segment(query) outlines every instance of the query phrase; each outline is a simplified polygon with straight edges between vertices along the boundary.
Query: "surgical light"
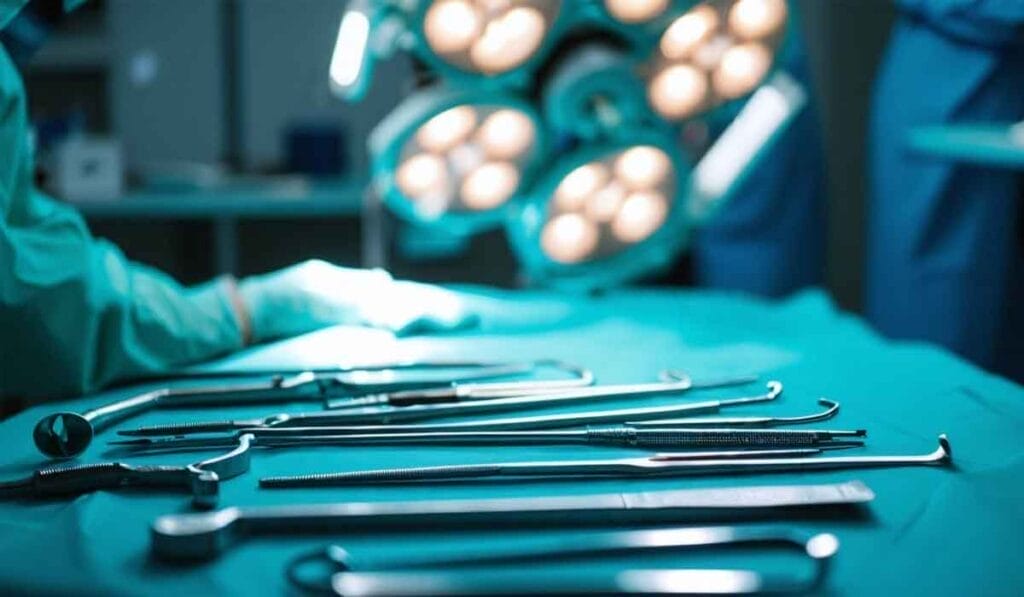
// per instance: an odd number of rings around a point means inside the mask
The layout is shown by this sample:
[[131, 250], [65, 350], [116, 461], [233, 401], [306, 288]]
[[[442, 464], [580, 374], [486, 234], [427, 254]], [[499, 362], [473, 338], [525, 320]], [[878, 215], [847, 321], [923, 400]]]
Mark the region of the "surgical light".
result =
[[638, 131], [635, 142], [622, 141], [607, 145], [584, 147], [554, 166], [549, 174], [537, 183], [528, 201], [521, 208], [520, 217], [509, 220], [509, 236], [531, 279], [559, 285], [592, 286], [610, 285], [631, 277], [672, 255], [676, 243], [685, 241], [687, 231], [685, 206], [679, 200], [683, 184], [689, 177], [689, 167], [673, 147], [669, 138], [650, 130]]
[[786, 52], [791, 13], [788, 0], [393, 0], [384, 2], [350, 0], [330, 70], [333, 86], [365, 78], [368, 57], [403, 49], [414, 53], [433, 76], [432, 84], [411, 94], [376, 128], [370, 140], [374, 176], [369, 197], [380, 199], [398, 216], [423, 228], [439, 228], [454, 239], [504, 223], [507, 236], [528, 282], [580, 289], [610, 287], [668, 265], [694, 229], [730, 198], [807, 101], [803, 89], [776, 66], [777, 58]]
[[747, 96], [763, 83], [770, 73], [786, 29], [788, 10], [785, 0], [706, 0], [674, 19], [661, 35], [657, 49], [649, 67], [651, 74], [647, 83], [647, 96], [651, 108], [665, 120], [680, 121], [700, 116], [730, 101]]
[[386, 203], [400, 215], [421, 225], [441, 224], [469, 232], [500, 223], [504, 209], [520, 190], [541, 155], [541, 137], [538, 118], [526, 102], [511, 97], [504, 99], [491, 93], [464, 94], [444, 89], [430, 89], [413, 95], [375, 129], [371, 139], [376, 184]]
[[784, 26], [787, 16], [787, 7], [784, 0], [740, 0], [734, 4], [729, 12], [729, 27], [739, 37], [748, 39], [765, 37], [775, 34]]
[[502, 74], [521, 66], [538, 53], [558, 14], [561, 4], [560, 0], [434, 0], [429, 2], [423, 16], [422, 34], [430, 50], [445, 63], [467, 72], [488, 75]]
[[669, 0], [605, 0], [605, 7], [613, 17], [625, 23], [638, 23], [650, 21], [665, 13], [669, 4]]

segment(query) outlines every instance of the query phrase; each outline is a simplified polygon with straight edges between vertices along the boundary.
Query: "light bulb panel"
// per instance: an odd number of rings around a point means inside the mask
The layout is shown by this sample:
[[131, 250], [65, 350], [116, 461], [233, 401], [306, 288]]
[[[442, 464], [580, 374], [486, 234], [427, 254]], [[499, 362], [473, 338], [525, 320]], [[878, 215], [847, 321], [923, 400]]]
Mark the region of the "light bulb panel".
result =
[[506, 228], [511, 244], [529, 280], [534, 283], [578, 290], [589, 290], [614, 286], [667, 266], [686, 242], [690, 226], [688, 212], [684, 200], [692, 166], [678, 150], [672, 137], [653, 130], [636, 129], [612, 142], [590, 144], [564, 157], [538, 181], [522, 204], [510, 213]]
[[400, 217], [422, 226], [442, 226], [455, 233], [467, 234], [498, 226], [532, 179], [545, 152], [545, 135], [540, 119], [530, 104], [512, 95], [478, 91], [464, 93], [439, 88], [420, 91], [406, 100], [376, 127], [369, 140], [375, 189], [387, 206]]
[[444, 78], [467, 81], [493, 89], [524, 86], [529, 82], [529, 76], [543, 61], [566, 27], [568, 6], [576, 0], [421, 0], [413, 7], [408, 23], [410, 49], [424, 62]]
[[674, 12], [659, 37], [645, 66], [648, 103], [652, 111], [665, 122], [678, 123], [726, 111], [728, 118], [738, 110], [744, 100], [757, 90], [775, 70], [780, 57], [785, 54], [789, 31], [794, 29], [794, 12], [786, 0], [705, 0], [694, 3], [686, 10]]

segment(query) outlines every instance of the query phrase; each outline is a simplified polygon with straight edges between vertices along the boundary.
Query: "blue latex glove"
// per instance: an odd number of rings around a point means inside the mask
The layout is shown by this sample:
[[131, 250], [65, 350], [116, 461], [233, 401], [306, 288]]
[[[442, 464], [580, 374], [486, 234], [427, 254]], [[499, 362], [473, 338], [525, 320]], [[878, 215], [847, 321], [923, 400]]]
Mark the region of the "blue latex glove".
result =
[[472, 324], [475, 319], [458, 296], [452, 292], [433, 286], [409, 282], [396, 281], [385, 271], [342, 268], [323, 261], [312, 260], [272, 273], [243, 280], [239, 285], [240, 294], [251, 323], [252, 340], [258, 342], [296, 335], [324, 327], [338, 324], [363, 325], [387, 329], [399, 334], [449, 330]]

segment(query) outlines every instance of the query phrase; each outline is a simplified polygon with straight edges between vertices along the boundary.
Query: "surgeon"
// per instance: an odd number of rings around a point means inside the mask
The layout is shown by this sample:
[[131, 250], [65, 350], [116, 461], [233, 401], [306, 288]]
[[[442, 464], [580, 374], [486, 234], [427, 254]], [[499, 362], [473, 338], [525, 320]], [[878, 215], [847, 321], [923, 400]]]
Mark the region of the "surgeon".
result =
[[[695, 281], [701, 286], [773, 297], [784, 296], [807, 286], [820, 286], [824, 281], [826, 232], [825, 217], [824, 168], [817, 114], [809, 104], [773, 144], [769, 159], [762, 160], [734, 194], [726, 209], [721, 210], [695, 233], [693, 253]], [[789, 50], [780, 59], [782, 69], [800, 82], [808, 93], [813, 89], [801, 34], [796, 32]], [[799, 14], [791, 17], [792, 28], [799, 27]], [[790, 2], [790, 10], [797, 11], [797, 3]]]
[[875, 326], [890, 337], [926, 340], [943, 345], [976, 362], [1024, 381], [1024, 300], [1020, 236], [1021, 188], [1019, 174], [1010, 171], [965, 165], [908, 151], [906, 144], [909, 132], [917, 126], [953, 123], [1014, 123], [1024, 118], [1024, 0], [898, 0], [899, 17], [876, 86], [870, 135], [870, 191], [866, 314]]
[[[247, 345], [299, 334], [334, 324], [370, 325], [402, 333], [455, 328], [472, 320], [456, 296], [435, 287], [395, 281], [385, 272], [345, 269], [319, 261], [303, 263], [283, 271], [237, 281], [228, 277], [187, 289], [159, 271], [129, 261], [116, 246], [93, 237], [77, 211], [46, 196], [33, 186], [34, 168], [24, 86], [7, 49], [11, 37], [0, 43], [0, 405], [10, 410], [12, 401], [28, 403], [89, 392], [120, 379], [160, 372], [234, 351]], [[28, 0], [0, 0], [0, 31], [10, 24]], [[83, 0], [65, 0], [63, 10], [75, 8]]]

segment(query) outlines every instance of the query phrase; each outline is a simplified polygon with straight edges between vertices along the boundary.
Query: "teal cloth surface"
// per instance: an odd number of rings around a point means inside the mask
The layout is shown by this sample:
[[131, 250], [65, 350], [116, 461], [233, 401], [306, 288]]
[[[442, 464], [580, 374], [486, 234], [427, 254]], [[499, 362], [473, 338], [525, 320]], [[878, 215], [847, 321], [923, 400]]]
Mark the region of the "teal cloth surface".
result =
[[[255, 453], [250, 474], [223, 484], [222, 506], [542, 495], [737, 485], [838, 482], [854, 479], [864, 480], [879, 495], [864, 517], [802, 520], [799, 527], [835, 532], [843, 543], [827, 589], [840, 595], [902, 590], [916, 594], [1020, 594], [1024, 589], [1024, 440], [1024, 389], [929, 346], [885, 342], [855, 318], [839, 313], [822, 293], [806, 293], [776, 304], [721, 294], [644, 290], [623, 291], [596, 298], [465, 288], [466, 299], [483, 314], [481, 328], [445, 336], [398, 339], [380, 331], [334, 328], [242, 354], [214, 366], [262, 368], [423, 358], [511, 359], [556, 357], [591, 366], [602, 383], [650, 381], [664, 368], [683, 368], [697, 380], [751, 372], [785, 382], [785, 394], [776, 404], [731, 409], [728, 414], [798, 415], [817, 411], [816, 398], [824, 395], [843, 404], [839, 417], [820, 427], [870, 429], [868, 453], [924, 453], [934, 450], [938, 433], [948, 433], [955, 453], [955, 469], [920, 468], [672, 479], [464, 483], [442, 486], [399, 486], [270, 491], [257, 489], [257, 479], [271, 475], [464, 462], [636, 455], [636, 451], [575, 446], [475, 447], [354, 447], [266, 450]], [[0, 586], [19, 592], [98, 594], [260, 594], [285, 592], [284, 564], [296, 554], [331, 541], [344, 545], [358, 560], [391, 561], [412, 554], [446, 554], [576, 536], [580, 531], [421, 532], [268, 538], [246, 541], [213, 563], [171, 567], [149, 558], [149, 524], [159, 515], [188, 509], [188, 497], [168, 491], [101, 492], [65, 501], [0, 503]], [[60, 405], [43, 405], [0, 424], [3, 478], [17, 477], [48, 463], [35, 452], [30, 435], [36, 419], [56, 408], [84, 409], [135, 393], [138, 387], [119, 389]], [[184, 419], [213, 419], [301, 409], [301, 405], [153, 412], [120, 425], [156, 424]], [[133, 463], [184, 463], [200, 459], [197, 453], [120, 458]], [[110, 431], [100, 436], [80, 462], [107, 461], [105, 441], [115, 437]], [[744, 389], [692, 393], [684, 399], [737, 395]]]

